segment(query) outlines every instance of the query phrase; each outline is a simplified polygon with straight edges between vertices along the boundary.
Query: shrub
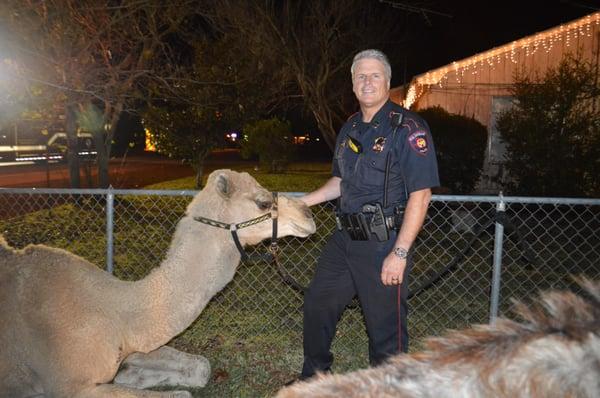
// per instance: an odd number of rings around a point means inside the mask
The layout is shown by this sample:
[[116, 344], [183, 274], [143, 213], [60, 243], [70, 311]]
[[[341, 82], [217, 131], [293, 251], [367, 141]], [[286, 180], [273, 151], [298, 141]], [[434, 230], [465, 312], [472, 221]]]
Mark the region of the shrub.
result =
[[244, 128], [244, 138], [241, 142], [241, 156], [246, 159], [257, 156], [262, 167], [266, 168], [272, 173], [277, 173], [282, 172], [286, 169], [294, 151], [293, 138], [290, 123], [276, 118], [261, 120], [247, 124]]
[[597, 102], [600, 97], [600, 83], [597, 65], [568, 56], [555, 68], [548, 69], [542, 78], [536, 75], [532, 77], [524, 73], [516, 76], [512, 91], [514, 98], [514, 107], [502, 113], [497, 122], [497, 126], [507, 147], [506, 165], [511, 179], [509, 188], [516, 194], [542, 196], [584, 196], [597, 197], [600, 193], [600, 185], [598, 178], [600, 171], [600, 109]]
[[471, 193], [474, 189], [482, 170], [487, 138], [487, 129], [475, 119], [455, 114], [451, 114], [440, 107], [431, 107], [418, 112], [426, 121], [430, 127], [436, 149], [441, 185], [448, 188], [454, 193]]

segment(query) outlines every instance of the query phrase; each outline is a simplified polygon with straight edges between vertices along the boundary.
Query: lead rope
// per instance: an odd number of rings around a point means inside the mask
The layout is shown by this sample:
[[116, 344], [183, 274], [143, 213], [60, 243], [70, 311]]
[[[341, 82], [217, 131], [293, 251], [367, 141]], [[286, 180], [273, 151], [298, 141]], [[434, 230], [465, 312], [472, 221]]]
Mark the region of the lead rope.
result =
[[287, 271], [283, 266], [279, 260], [279, 247], [277, 243], [277, 232], [278, 228], [277, 219], [278, 210], [277, 205], [277, 194], [278, 193], [274, 192], [275, 204], [272, 210], [274, 211], [275, 215], [273, 218], [273, 235], [269, 249], [272, 259], [276, 266], [278, 272], [284, 281], [290, 285], [295, 289], [303, 293], [307, 289], [296, 281]]
[[271, 239], [270, 250], [273, 256], [278, 252], [278, 243], [277, 239], [278, 229], [278, 193], [273, 191], [273, 205], [271, 211], [271, 216], [273, 224], [272, 237]]
[[[526, 242], [519, 229], [514, 226], [508, 217], [504, 212], [498, 212], [484, 224], [480, 225], [461, 251], [457, 253], [447, 265], [443, 269], [436, 273], [414, 290], [408, 293], [407, 300], [419, 295], [424, 291], [428, 289], [448, 273], [458, 266], [461, 261], [470, 253], [475, 242], [480, 238], [481, 234], [495, 222], [499, 222], [508, 227], [510, 226], [517, 235], [517, 243], [523, 254], [524, 259], [528, 262], [534, 264], [538, 263], [536, 256]], [[307, 287], [302, 285], [289, 274], [281, 264], [275, 251], [274, 257], [280, 274], [285, 282], [301, 293], [304, 293]], [[398, 306], [401, 303], [399, 295], [398, 297]], [[401, 325], [399, 320], [399, 327]]]
[[[524, 259], [529, 263], [534, 264], [540, 263], [535, 254], [529, 246], [521, 232], [512, 222], [505, 211], [496, 211], [492, 217], [486, 223], [479, 226], [462, 250], [456, 254], [450, 262], [441, 270], [437, 272], [413, 291], [409, 292], [408, 299], [418, 295], [429, 288], [448, 273], [453, 271], [464, 258], [470, 254], [474, 244], [487, 229], [497, 222], [512, 230], [517, 236], [517, 246], [520, 249]], [[507, 232], [507, 237], [511, 234]]]

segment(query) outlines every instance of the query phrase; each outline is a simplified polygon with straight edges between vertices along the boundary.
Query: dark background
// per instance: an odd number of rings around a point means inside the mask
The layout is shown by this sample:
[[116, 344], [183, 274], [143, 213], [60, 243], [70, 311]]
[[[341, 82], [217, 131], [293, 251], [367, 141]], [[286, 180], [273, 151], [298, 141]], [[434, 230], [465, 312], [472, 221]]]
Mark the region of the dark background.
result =
[[394, 76], [392, 83], [392, 87], [406, 83], [414, 76], [507, 43], [554, 27], [600, 10], [600, 1], [583, 0], [579, 1], [557, 0], [542, 1], [538, 0], [468, 1], [455, 1], [433, 1], [422, 7], [451, 16], [449, 17], [426, 12], [417, 29], [421, 33], [408, 38], [408, 51], [404, 59], [392, 59]]
[[[408, 84], [414, 76], [471, 56], [574, 20], [600, 10], [600, 2], [589, 0], [572, 1], [568, 0], [506, 0], [502, 1], [444, 0], [409, 1], [391, 0], [379, 0], [378, 12], [392, 13], [398, 22], [407, 25], [407, 32], [403, 37], [372, 38], [374, 43], [387, 44], [403, 49], [395, 53], [388, 53], [392, 67], [392, 87]], [[115, 155], [119, 156], [126, 152], [139, 153], [143, 148], [143, 129], [136, 115], [124, 115], [119, 126], [119, 131], [116, 136]], [[315, 121], [309, 114], [298, 105], [275, 113], [278, 116], [291, 121], [294, 135], [309, 133], [313, 138], [319, 136]], [[330, 157], [330, 152], [322, 141], [306, 150], [320, 157]], [[128, 145], [132, 142], [137, 143], [133, 148]]]

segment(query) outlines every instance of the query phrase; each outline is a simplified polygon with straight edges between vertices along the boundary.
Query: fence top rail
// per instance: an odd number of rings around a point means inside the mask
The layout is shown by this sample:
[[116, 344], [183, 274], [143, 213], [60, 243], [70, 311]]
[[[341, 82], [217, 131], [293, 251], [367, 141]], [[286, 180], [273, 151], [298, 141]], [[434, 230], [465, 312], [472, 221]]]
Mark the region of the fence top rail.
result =
[[501, 202], [508, 203], [533, 204], [568, 204], [591, 205], [600, 205], [600, 199], [591, 198], [543, 197], [502, 196], [490, 196], [468, 195], [433, 195], [432, 201], [450, 202], [454, 201], [461, 202], [482, 202], [497, 203]]
[[110, 194], [115, 195], [139, 195], [174, 196], [193, 196], [200, 191], [194, 190], [161, 190], [139, 189], [81, 189], [59, 188], [0, 188], [0, 194], [37, 194], [88, 195], [106, 195]]
[[[196, 190], [158, 190], [136, 189], [81, 189], [59, 188], [4, 188], [0, 187], [0, 194], [61, 194], [66, 195], [70, 194], [104, 195], [131, 195], [148, 196], [152, 195], [159, 196], [194, 196], [200, 191]], [[507, 203], [542, 204], [568, 204], [591, 205], [600, 205], [600, 198], [571, 198], [549, 197], [536, 197], [475, 195], [432, 195], [432, 201], [436, 202], [478, 202], [497, 203], [502, 202]], [[297, 197], [306, 194], [303, 192], [281, 192], [284, 194]]]

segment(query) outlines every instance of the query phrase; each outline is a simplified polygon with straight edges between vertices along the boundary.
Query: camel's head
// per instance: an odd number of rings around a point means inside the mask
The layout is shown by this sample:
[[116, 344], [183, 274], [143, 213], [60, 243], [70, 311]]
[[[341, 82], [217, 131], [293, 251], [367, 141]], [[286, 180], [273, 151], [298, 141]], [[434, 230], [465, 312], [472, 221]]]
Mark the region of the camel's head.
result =
[[[254, 178], [247, 173], [240, 173], [229, 170], [217, 170], [210, 174], [206, 186], [203, 191], [210, 197], [218, 197], [219, 210], [211, 212], [198, 206], [198, 210], [190, 209], [192, 213], [196, 211], [201, 215], [227, 224], [244, 222], [275, 211], [273, 194], [258, 184]], [[301, 200], [283, 195], [277, 195], [277, 211], [278, 217], [277, 236], [281, 237], [291, 235], [305, 237], [315, 232], [316, 227], [310, 210]], [[273, 226], [271, 219], [238, 230], [238, 234], [242, 243], [252, 245], [272, 236]]]

